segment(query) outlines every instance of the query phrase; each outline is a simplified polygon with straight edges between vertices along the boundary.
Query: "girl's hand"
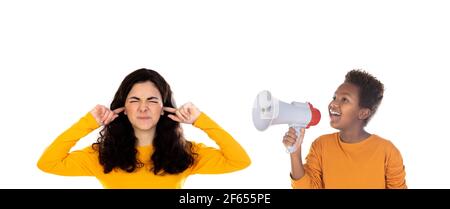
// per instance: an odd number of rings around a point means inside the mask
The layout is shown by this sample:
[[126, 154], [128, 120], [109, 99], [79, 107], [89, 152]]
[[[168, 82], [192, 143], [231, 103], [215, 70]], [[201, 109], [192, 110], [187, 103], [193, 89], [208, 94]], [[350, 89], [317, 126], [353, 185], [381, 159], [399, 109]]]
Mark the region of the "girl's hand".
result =
[[119, 116], [118, 114], [123, 111], [124, 111], [125, 108], [124, 107], [118, 108], [114, 110], [110, 110], [110, 109], [102, 105], [97, 105], [89, 112], [92, 114], [99, 125], [106, 125], [110, 123]]
[[193, 124], [201, 114], [200, 110], [193, 104], [189, 102], [177, 109], [169, 107], [164, 107], [163, 110], [174, 114], [169, 114], [168, 117], [175, 121], [182, 123], [191, 124]]

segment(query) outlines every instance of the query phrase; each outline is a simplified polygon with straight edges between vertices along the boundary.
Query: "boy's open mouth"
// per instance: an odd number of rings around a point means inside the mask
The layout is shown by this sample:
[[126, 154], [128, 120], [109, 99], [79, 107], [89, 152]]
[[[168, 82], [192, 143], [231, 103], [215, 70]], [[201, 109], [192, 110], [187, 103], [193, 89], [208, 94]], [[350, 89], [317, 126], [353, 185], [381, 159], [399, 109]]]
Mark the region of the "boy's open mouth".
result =
[[331, 121], [336, 121], [340, 119], [341, 113], [337, 111], [333, 110], [330, 109], [329, 112], [330, 117]]
[[341, 113], [337, 111], [331, 110], [330, 108], [329, 112], [331, 116], [341, 116]]

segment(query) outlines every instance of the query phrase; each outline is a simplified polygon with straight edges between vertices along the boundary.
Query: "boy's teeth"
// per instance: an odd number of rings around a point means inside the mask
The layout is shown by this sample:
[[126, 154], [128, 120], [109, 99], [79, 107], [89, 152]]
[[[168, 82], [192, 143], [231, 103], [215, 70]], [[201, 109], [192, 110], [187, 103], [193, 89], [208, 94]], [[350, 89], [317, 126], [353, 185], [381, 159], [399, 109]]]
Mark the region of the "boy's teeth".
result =
[[329, 112], [333, 115], [335, 115], [340, 116], [341, 114], [337, 112], [329, 110], [331, 111]]

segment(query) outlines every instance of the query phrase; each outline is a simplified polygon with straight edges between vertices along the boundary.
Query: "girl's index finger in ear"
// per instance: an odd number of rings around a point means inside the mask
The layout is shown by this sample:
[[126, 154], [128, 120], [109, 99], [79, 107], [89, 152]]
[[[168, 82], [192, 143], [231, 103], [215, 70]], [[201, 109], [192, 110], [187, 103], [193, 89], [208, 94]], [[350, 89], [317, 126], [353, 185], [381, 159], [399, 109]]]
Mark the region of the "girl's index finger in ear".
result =
[[118, 108], [112, 111], [115, 113], [118, 114], [126, 109], [124, 108], [126, 107], [120, 107], [122, 108]]
[[171, 113], [175, 113], [177, 109], [176, 108], [168, 107], [163, 107], [163, 110]]
[[168, 115], [168, 117], [174, 121], [179, 122], [181, 122], [181, 120], [177, 117], [174, 115]]

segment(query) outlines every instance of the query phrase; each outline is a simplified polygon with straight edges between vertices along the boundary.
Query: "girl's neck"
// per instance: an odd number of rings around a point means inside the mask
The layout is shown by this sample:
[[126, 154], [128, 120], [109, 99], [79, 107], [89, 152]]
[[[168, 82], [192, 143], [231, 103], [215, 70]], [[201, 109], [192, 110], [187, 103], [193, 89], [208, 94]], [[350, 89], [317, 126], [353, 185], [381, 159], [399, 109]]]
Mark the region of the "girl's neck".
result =
[[149, 130], [142, 130], [136, 129], [135, 128], [134, 133], [137, 139], [136, 146], [145, 146], [152, 145], [153, 140], [155, 136], [155, 128], [153, 128]]

